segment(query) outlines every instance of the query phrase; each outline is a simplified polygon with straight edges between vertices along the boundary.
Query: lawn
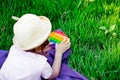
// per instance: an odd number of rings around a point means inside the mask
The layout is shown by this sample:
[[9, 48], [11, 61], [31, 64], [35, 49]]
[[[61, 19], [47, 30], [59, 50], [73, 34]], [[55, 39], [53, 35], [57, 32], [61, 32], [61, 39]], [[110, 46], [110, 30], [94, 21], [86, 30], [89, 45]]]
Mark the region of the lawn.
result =
[[52, 30], [58, 29], [60, 28], [70, 37], [71, 41], [71, 47], [72, 51], [70, 56], [69, 59], [69, 66], [85, 76], [90, 80], [120, 80], [120, 1], [118, 0], [0, 0], [0, 49], [9, 50], [10, 46], [12, 45], [13, 31], [13, 26], [16, 21], [12, 20], [11, 16], [17, 16], [19, 17], [27, 13], [32, 13], [38, 15], [42, 15], [46, 16], [51, 20], [53, 28]]

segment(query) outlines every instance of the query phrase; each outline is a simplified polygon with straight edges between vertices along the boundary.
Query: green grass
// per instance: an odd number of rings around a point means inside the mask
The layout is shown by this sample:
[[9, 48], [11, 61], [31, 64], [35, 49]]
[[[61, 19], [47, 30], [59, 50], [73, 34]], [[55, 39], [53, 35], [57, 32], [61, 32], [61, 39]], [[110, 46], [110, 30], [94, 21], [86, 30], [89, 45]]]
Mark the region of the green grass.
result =
[[[91, 80], [120, 80], [120, 1], [118, 0], [94, 0], [93, 2], [89, 2], [93, 0], [0, 0], [0, 49], [9, 50], [9, 49], [12, 44], [13, 33], [13, 29], [12, 29], [15, 22], [15, 21], [11, 19], [11, 16], [17, 16], [19, 17], [26, 13], [34, 13], [34, 14], [47, 16], [51, 21], [52, 22], [53, 30], [60, 28], [69, 36], [71, 40], [72, 45], [71, 43], [72, 52], [69, 59], [70, 60], [69, 65], [80, 73], [87, 77]], [[104, 26], [106, 27], [106, 30], [110, 30], [108, 29], [113, 25], [115, 25], [115, 29], [114, 29], [106, 34], [104, 30], [100, 30], [99, 27]], [[114, 32], [116, 35], [115, 37], [113, 34]]]

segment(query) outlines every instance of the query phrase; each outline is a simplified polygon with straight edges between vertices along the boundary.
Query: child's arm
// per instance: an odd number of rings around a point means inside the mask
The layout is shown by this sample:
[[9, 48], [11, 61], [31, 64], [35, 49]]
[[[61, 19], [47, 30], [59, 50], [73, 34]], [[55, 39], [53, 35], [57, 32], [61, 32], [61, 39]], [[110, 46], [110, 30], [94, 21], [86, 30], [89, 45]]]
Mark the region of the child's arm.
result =
[[58, 76], [60, 72], [61, 66], [62, 56], [65, 51], [70, 48], [70, 43], [71, 45], [70, 40], [66, 42], [66, 39], [64, 39], [60, 44], [56, 44], [56, 51], [54, 61], [52, 67], [52, 71], [53, 69], [52, 74], [49, 79], [55, 79], [57, 76], [58, 78]]

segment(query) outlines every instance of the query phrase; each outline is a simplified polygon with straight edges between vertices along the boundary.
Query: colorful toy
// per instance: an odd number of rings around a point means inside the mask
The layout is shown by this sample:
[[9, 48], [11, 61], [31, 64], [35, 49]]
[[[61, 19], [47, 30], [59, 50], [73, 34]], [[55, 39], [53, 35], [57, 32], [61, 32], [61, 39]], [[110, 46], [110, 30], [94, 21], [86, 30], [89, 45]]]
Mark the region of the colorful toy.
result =
[[57, 30], [56, 30], [52, 32], [51, 33], [48, 40], [51, 42], [55, 43], [59, 43], [65, 38], [67, 38], [66, 42], [67, 41], [69, 40], [66, 34], [60, 29], [59, 29]]

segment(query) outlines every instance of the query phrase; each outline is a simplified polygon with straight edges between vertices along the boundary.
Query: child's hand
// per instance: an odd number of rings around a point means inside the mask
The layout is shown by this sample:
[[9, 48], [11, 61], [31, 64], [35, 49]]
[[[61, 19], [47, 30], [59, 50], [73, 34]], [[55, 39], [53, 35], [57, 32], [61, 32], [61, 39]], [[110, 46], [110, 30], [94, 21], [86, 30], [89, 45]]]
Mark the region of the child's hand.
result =
[[70, 40], [69, 38], [68, 42], [66, 37], [62, 42], [58, 44], [57, 42], [56, 44], [56, 48], [55, 46], [56, 50], [56, 54], [62, 54], [67, 50], [70, 48], [70, 43], [71, 45]]
[[70, 43], [71, 45], [70, 40], [71, 39], [67, 40], [67, 39], [66, 37], [63, 41], [58, 44], [59, 43], [56, 43], [55, 50], [56, 50], [55, 55], [54, 61], [52, 67], [52, 71], [53, 69], [52, 74], [49, 79], [52, 80], [59, 76], [60, 70], [61, 69], [62, 57], [63, 53], [70, 48]]

